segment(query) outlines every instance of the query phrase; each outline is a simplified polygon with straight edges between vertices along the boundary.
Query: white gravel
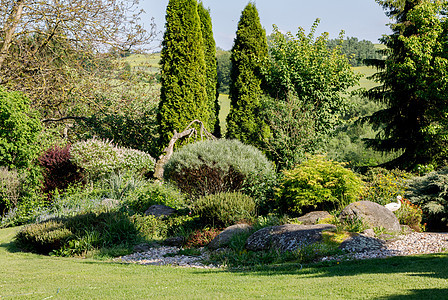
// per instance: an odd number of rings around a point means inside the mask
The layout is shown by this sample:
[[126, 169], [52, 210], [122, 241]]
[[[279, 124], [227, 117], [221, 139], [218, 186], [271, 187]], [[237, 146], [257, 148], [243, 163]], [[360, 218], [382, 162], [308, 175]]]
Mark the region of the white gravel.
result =
[[[344, 255], [324, 257], [320, 261], [359, 259], [378, 258], [383, 258], [393, 256], [401, 256], [421, 254], [438, 253], [448, 251], [448, 233], [410, 233], [412, 234], [402, 235], [391, 241], [386, 242], [384, 246], [380, 249], [349, 253]], [[205, 249], [201, 249], [201, 256], [195, 256], [178, 255], [170, 257], [164, 257], [165, 254], [178, 252], [181, 248], [173, 247], [159, 247], [152, 248], [148, 251], [120, 257], [115, 259], [116, 262], [135, 263], [145, 265], [170, 265], [184, 267], [207, 268], [218, 268], [223, 266], [213, 265], [205, 265], [201, 262], [208, 258], [208, 253]]]

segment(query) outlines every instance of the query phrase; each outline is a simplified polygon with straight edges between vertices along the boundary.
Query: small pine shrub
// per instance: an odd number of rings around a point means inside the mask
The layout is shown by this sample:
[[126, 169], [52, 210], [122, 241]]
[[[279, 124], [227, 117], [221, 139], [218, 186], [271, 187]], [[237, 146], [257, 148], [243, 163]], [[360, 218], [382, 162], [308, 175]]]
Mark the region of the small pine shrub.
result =
[[446, 230], [448, 225], [448, 168], [445, 168], [438, 171], [431, 172], [424, 176], [420, 177], [415, 177], [409, 180], [408, 181], [408, 189], [405, 194], [406, 198], [413, 204], [421, 208], [423, 212], [423, 222], [428, 224], [428, 228], [436, 230]]
[[176, 151], [165, 166], [164, 175], [165, 179], [173, 182], [179, 187], [181, 191], [194, 197], [198, 197], [221, 192], [238, 191], [243, 187], [247, 178], [247, 182], [255, 181], [257, 177], [274, 173], [273, 165], [259, 150], [252, 146], [245, 145], [236, 140], [207, 140], [187, 145]]
[[358, 200], [363, 187], [363, 182], [355, 173], [348, 169], [344, 168], [343, 164], [328, 159], [324, 156], [316, 155], [296, 166], [294, 169], [283, 171], [283, 178], [277, 193], [279, 205], [284, 211], [299, 214], [312, 210], [318, 209], [323, 210], [331, 210], [338, 209]]
[[21, 229], [16, 236], [15, 241], [16, 244], [20, 249], [41, 254], [47, 254], [53, 250], [58, 249], [64, 245], [73, 235], [71, 231], [65, 227], [62, 221], [50, 220], [46, 222], [28, 225]]
[[75, 164], [83, 168], [89, 175], [93, 179], [97, 179], [103, 177], [108, 174], [129, 171], [140, 173], [142, 174], [150, 172], [154, 170], [155, 160], [148, 154], [139, 150], [117, 147], [112, 142], [95, 139], [92, 139], [76, 143], [71, 147], [72, 160]]
[[389, 170], [382, 168], [373, 168], [366, 173], [363, 178], [366, 183], [366, 187], [364, 191], [361, 195], [361, 200], [369, 201], [384, 205], [393, 201], [400, 195], [404, 195], [407, 188], [407, 181], [412, 175], [404, 171], [397, 169], [393, 170]]
[[157, 205], [155, 204], [165, 205], [177, 209], [182, 209], [186, 208], [186, 201], [185, 196], [181, 194], [177, 188], [169, 184], [161, 184], [152, 182], [148, 182], [136, 189], [124, 200], [124, 205], [128, 207], [132, 212], [143, 214], [151, 205]]
[[230, 192], [225, 193], [219, 193], [199, 198], [193, 205], [194, 211], [202, 220], [208, 224], [216, 226], [224, 226], [226, 227], [244, 221], [248, 222], [254, 219], [256, 211], [256, 206], [254, 201], [251, 197], [238, 192]]
[[210, 228], [206, 228], [201, 230], [196, 230], [190, 234], [185, 244], [185, 248], [194, 248], [203, 247], [207, 245], [220, 233], [220, 229]]
[[47, 194], [57, 189], [62, 190], [66, 189], [71, 184], [81, 180], [82, 178], [82, 170], [70, 160], [70, 144], [63, 147], [55, 145], [47, 150], [39, 156], [38, 161], [43, 170], [44, 181], [43, 186], [43, 192]]

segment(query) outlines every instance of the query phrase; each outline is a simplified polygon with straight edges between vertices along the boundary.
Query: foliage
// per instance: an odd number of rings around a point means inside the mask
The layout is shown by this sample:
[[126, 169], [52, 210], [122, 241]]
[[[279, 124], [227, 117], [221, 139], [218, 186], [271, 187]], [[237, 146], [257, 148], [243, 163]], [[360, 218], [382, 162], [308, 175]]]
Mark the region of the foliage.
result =
[[375, 100], [386, 104], [386, 108], [379, 111], [366, 119], [381, 131], [376, 138], [368, 140], [368, 145], [377, 150], [388, 151], [404, 150], [402, 155], [387, 165], [391, 167], [401, 167], [411, 170], [418, 164], [425, 164], [444, 165], [447, 145], [446, 102], [447, 87], [446, 80], [447, 65], [446, 22], [445, 11], [446, 1], [437, 1], [421, 0], [400, 2], [382, 1], [376, 1], [386, 9], [395, 23], [391, 25], [392, 35], [384, 36], [381, 41], [388, 47], [386, 61], [380, 60], [370, 62], [382, 70], [373, 77], [383, 85], [369, 90], [367, 95]]
[[283, 171], [283, 178], [277, 193], [279, 205], [285, 211], [299, 214], [314, 209], [330, 210], [342, 208], [344, 206], [357, 200], [362, 190], [363, 184], [360, 178], [350, 170], [344, 168], [343, 164], [326, 159], [326, 157], [319, 155], [311, 156], [305, 161], [295, 167], [294, 169]]
[[186, 242], [185, 245], [186, 248], [194, 248], [203, 247], [210, 243], [215, 237], [219, 234], [220, 230], [213, 228], [205, 228], [201, 230], [198, 229], [191, 233]]
[[336, 39], [328, 40], [327, 46], [332, 49], [339, 47], [341, 52], [348, 58], [351, 66], [354, 67], [361, 66], [365, 65], [365, 59], [382, 59], [382, 54], [377, 51], [374, 45], [371, 41], [363, 40], [359, 41], [357, 37], [348, 37], [344, 40]]
[[50, 193], [56, 189], [63, 190], [71, 184], [81, 180], [82, 178], [82, 170], [71, 161], [70, 148], [69, 144], [64, 147], [62, 147], [55, 145], [47, 150], [39, 156], [38, 161], [44, 172], [44, 176], [43, 193]]
[[165, 147], [174, 133], [174, 130], [180, 132], [192, 121], [196, 119], [202, 121], [208, 129], [214, 128], [215, 123], [211, 124], [209, 101], [207, 97], [207, 79], [206, 74], [207, 70], [204, 52], [204, 43], [201, 32], [201, 23], [198, 12], [196, 0], [170, 0], [167, 7], [165, 31], [162, 44], [161, 61], [161, 99], [159, 103], [158, 117], [160, 138], [159, 144], [160, 148]]
[[408, 181], [408, 190], [405, 195], [408, 200], [413, 204], [419, 206], [423, 211], [423, 222], [427, 223], [429, 229], [445, 229], [448, 225], [448, 169], [445, 168], [441, 170], [432, 172], [422, 177], [414, 177]]
[[208, 107], [210, 111], [209, 130], [217, 137], [221, 136], [218, 116], [220, 108], [218, 100], [219, 95], [217, 91], [218, 80], [217, 69], [216, 46], [214, 38], [213, 39], [212, 23], [209, 10], [205, 9], [202, 2], [199, 2], [198, 7], [198, 12], [201, 23], [201, 29], [204, 45], [204, 53], [206, 68], [206, 89], [208, 101]]
[[277, 204], [275, 200], [275, 191], [278, 186], [279, 182], [279, 177], [277, 173], [273, 172], [265, 174], [260, 174], [257, 176], [250, 176], [246, 178], [244, 183], [240, 191], [245, 194], [253, 198], [256, 204], [257, 208], [257, 215], [265, 215], [273, 212], [277, 208]]
[[323, 34], [315, 39], [314, 35], [320, 20], [316, 20], [311, 29], [311, 33], [307, 35], [301, 27], [295, 36], [289, 32], [285, 35], [275, 26], [271, 38], [270, 59], [263, 71], [266, 77], [268, 91], [271, 97], [280, 101], [287, 101], [291, 96], [295, 96], [306, 105], [307, 113], [314, 121], [314, 129], [311, 134], [318, 133], [315, 137], [311, 136], [315, 143], [322, 142], [323, 137], [333, 130], [340, 121], [340, 114], [347, 109], [347, 101], [343, 98], [348, 88], [357, 84], [359, 76], [354, 74], [346, 56], [342, 54], [339, 47], [330, 50], [327, 46], [328, 38], [328, 33]]
[[29, 104], [29, 100], [19, 92], [9, 92], [0, 86], [0, 166], [5, 166], [9, 168], [25, 168], [29, 167], [32, 161], [36, 156], [40, 150], [37, 141], [38, 135], [42, 128], [37, 114], [31, 111]]
[[394, 202], [397, 196], [404, 195], [407, 189], [407, 180], [413, 176], [399, 169], [389, 170], [382, 168], [372, 168], [364, 175], [363, 179], [366, 183], [366, 188], [361, 195], [361, 199], [364, 200], [374, 202], [383, 205]]
[[127, 207], [133, 212], [142, 214], [152, 205], [160, 204], [161, 205], [165, 205], [177, 209], [181, 209], [185, 208], [186, 204], [185, 196], [180, 193], [175, 187], [167, 183], [163, 183], [147, 182], [139, 188], [135, 190], [125, 199], [124, 204]]
[[251, 197], [238, 192], [222, 192], [224, 193], [219, 193], [202, 197], [193, 203], [193, 211], [207, 224], [219, 227], [227, 227], [242, 222], [250, 222], [254, 219], [256, 211], [256, 206], [254, 201]]
[[150, 155], [142, 151], [132, 149], [117, 147], [111, 141], [95, 139], [90, 139], [90, 140], [78, 142], [72, 145], [71, 149], [72, 161], [86, 171], [91, 178], [96, 179], [104, 176], [108, 174], [119, 172], [131, 171], [143, 174], [154, 170], [155, 161]]
[[2, 216], [8, 211], [16, 207], [19, 201], [19, 198], [21, 194], [21, 190], [23, 179], [21, 175], [15, 170], [10, 170], [5, 167], [0, 167], [0, 216]]
[[0, 37], [2, 48], [0, 55], [0, 84], [5, 85], [14, 90], [19, 90], [27, 94], [33, 104], [44, 116], [64, 115], [76, 100], [84, 103], [91, 100], [99, 90], [109, 90], [113, 87], [116, 74], [107, 64], [114, 64], [113, 58], [114, 53], [127, 49], [143, 49], [155, 34], [153, 23], [149, 35], [143, 28], [139, 19], [142, 12], [138, 8], [138, 0], [124, 1], [120, 0], [56, 1], [19, 1], [1, 0], [0, 5]]
[[254, 3], [248, 3], [242, 13], [239, 22], [235, 40], [231, 52], [231, 68], [229, 98], [231, 102], [229, 115], [227, 117], [226, 137], [239, 140], [247, 144], [258, 146], [268, 129], [259, 115], [260, 111], [260, 99], [262, 95], [262, 86], [261, 63], [268, 55], [268, 50], [265, 31], [261, 26], [258, 12]]
[[394, 212], [398, 219], [400, 224], [407, 225], [414, 230], [418, 232], [421, 232], [425, 230], [426, 225], [422, 223], [422, 219], [423, 213], [422, 209], [418, 206], [412, 203], [407, 199], [402, 199], [402, 204], [399, 210]]
[[218, 89], [219, 93], [228, 94], [229, 94], [230, 75], [231, 69], [231, 62], [230, 58], [231, 56], [231, 52], [218, 49], [217, 52], [217, 67], [218, 85]]
[[169, 180], [176, 183], [180, 190], [195, 197], [202, 196], [219, 192], [236, 191], [241, 189], [244, 184], [246, 178], [253, 178], [273, 173], [273, 169], [272, 165], [262, 153], [253, 146], [245, 145], [236, 140], [207, 140], [184, 146], [180, 150], [176, 151], [165, 166], [164, 177]]

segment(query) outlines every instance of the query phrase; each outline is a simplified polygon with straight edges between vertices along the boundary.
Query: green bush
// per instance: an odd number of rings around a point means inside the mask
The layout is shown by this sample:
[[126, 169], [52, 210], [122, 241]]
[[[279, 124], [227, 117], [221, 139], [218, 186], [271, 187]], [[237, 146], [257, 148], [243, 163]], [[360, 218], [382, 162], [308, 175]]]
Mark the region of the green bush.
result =
[[33, 159], [36, 158], [40, 148], [37, 142], [38, 136], [42, 129], [40, 121], [37, 115], [30, 111], [29, 100], [21, 94], [17, 92], [7, 92], [0, 86], [0, 165], [19, 169], [29, 167]]
[[408, 181], [408, 190], [405, 195], [410, 202], [422, 208], [423, 212], [423, 222], [426, 222], [429, 229], [441, 229], [446, 230], [448, 223], [448, 168], [444, 168], [444, 169], [432, 172], [422, 177], [414, 177]]
[[238, 192], [225, 192], [199, 198], [193, 205], [194, 212], [205, 222], [211, 225], [218, 226], [224, 226], [226, 227], [244, 221], [251, 221], [254, 219], [256, 211], [256, 206], [254, 200], [248, 196]]
[[383, 205], [395, 201], [396, 197], [404, 194], [407, 188], [407, 181], [412, 175], [404, 171], [398, 170], [400, 169], [389, 170], [382, 168], [372, 168], [362, 177], [366, 183], [366, 188], [361, 196], [361, 200], [371, 201]]
[[165, 166], [164, 177], [168, 180], [174, 182], [180, 189], [183, 192], [196, 197], [222, 192], [237, 191], [243, 187], [246, 179], [249, 181], [254, 180], [260, 176], [265, 176], [274, 172], [273, 166], [259, 150], [252, 146], [245, 145], [236, 140], [209, 140], [187, 145], [176, 151]]
[[143, 214], [151, 205], [157, 205], [155, 204], [165, 205], [177, 209], [182, 209], [186, 208], [186, 200], [184, 196], [173, 186], [168, 184], [162, 184], [151, 182], [149, 182], [136, 189], [125, 199], [124, 203], [130, 210], [134, 212]]
[[69, 229], [67, 229], [61, 221], [50, 220], [42, 223], [28, 225], [21, 229], [16, 236], [15, 243], [20, 249], [41, 254], [47, 254], [53, 250], [58, 249], [64, 245], [73, 234]]
[[23, 180], [16, 170], [10, 170], [5, 167], [0, 167], [0, 216], [4, 215], [4, 213], [17, 206], [20, 194], [21, 185]]
[[337, 209], [349, 204], [358, 200], [363, 187], [363, 183], [359, 177], [349, 169], [344, 168], [343, 164], [329, 160], [325, 156], [317, 155], [311, 157], [291, 170], [283, 171], [284, 178], [282, 180], [277, 194], [280, 207], [286, 212], [290, 212], [300, 214], [314, 209], [331, 210]]
[[97, 179], [112, 173], [131, 171], [143, 174], [154, 170], [155, 160], [148, 154], [139, 150], [117, 147], [112, 142], [95, 139], [90, 139], [90, 140], [78, 142], [71, 146], [71, 151], [72, 159], [74, 163], [84, 169], [92, 179]]

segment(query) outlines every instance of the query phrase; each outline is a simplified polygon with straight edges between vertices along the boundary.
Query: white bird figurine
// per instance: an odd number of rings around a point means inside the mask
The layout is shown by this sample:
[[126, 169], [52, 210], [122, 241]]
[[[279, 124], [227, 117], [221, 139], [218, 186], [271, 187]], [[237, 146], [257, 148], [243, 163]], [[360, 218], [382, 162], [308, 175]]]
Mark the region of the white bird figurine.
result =
[[401, 205], [402, 198], [401, 196], [397, 196], [397, 203], [390, 203], [385, 205], [385, 207], [391, 211], [395, 211], [399, 209], [400, 209]]

